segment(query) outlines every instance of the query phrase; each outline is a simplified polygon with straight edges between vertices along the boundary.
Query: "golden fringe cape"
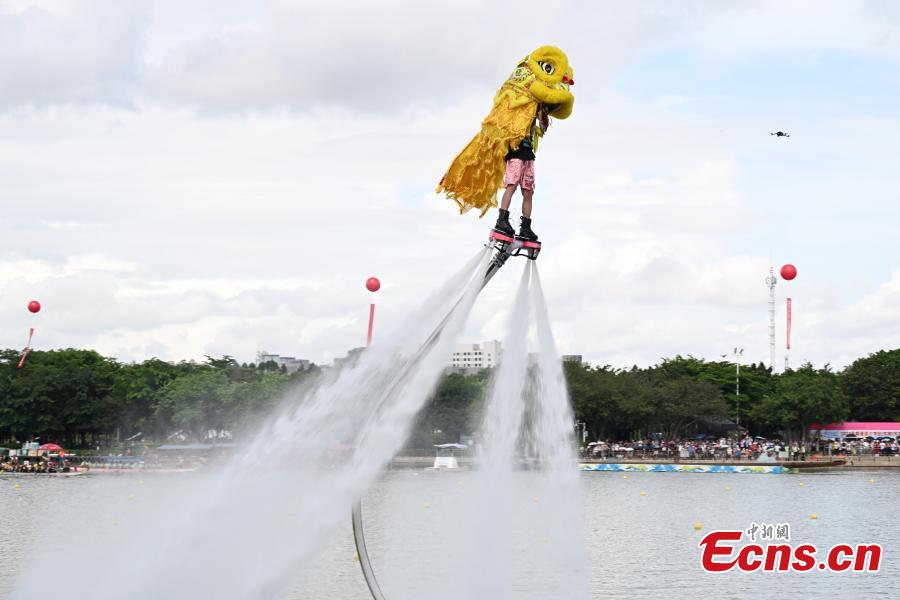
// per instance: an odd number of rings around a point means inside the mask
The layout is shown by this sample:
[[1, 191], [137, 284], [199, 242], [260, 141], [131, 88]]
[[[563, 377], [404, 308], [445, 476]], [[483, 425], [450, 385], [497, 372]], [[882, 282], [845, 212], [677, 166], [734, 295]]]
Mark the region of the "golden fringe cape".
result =
[[[570, 83], [574, 83], [567, 58], [557, 47], [543, 46], [521, 61], [513, 73], [495, 94], [492, 110], [483, 121], [479, 132], [455, 158], [438, 186], [437, 190], [456, 202], [461, 214], [474, 208], [479, 210], [482, 217], [490, 209], [497, 206], [496, 193], [502, 188], [505, 169], [505, 157], [511, 149], [515, 149], [532, 130], [539, 104], [543, 102], [550, 106], [550, 116], [565, 119], [571, 114], [574, 99], [569, 90]], [[537, 148], [538, 138], [544, 133], [536, 127], [532, 147]], [[545, 73], [545, 64], [553, 63], [553, 74]]]

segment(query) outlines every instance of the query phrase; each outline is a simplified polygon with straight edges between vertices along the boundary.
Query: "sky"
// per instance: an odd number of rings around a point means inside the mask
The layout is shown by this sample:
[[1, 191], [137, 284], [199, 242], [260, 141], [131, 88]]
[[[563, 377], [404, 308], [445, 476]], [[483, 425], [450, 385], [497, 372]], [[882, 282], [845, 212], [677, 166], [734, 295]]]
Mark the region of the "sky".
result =
[[[768, 361], [767, 270], [791, 261], [800, 271], [795, 281], [777, 283], [779, 366], [783, 359], [785, 297], [794, 300], [792, 365], [807, 361], [839, 368], [880, 349], [900, 348], [900, 168], [900, 5], [889, 0], [771, 1], [518, 2], [514, 15], [505, 3], [232, 1], [224, 0], [0, 0], [0, 347], [21, 348], [34, 326], [34, 349], [89, 348], [123, 361], [186, 360], [225, 355], [251, 362], [259, 349], [326, 363], [365, 343], [369, 302], [376, 302], [376, 330], [390, 328], [480, 249], [495, 216], [462, 215], [433, 189], [452, 158], [476, 132], [496, 89], [522, 57], [539, 45], [556, 44], [568, 54], [576, 77], [574, 115], [553, 124], [537, 155], [534, 227], [545, 245], [538, 263], [559, 351], [611, 366], [649, 365], [679, 353], [713, 360], [744, 347], [744, 362]], [[522, 264], [511, 263], [492, 281], [471, 316], [462, 343], [500, 338]], [[363, 285], [374, 274], [384, 285], [374, 296]], [[44, 304], [37, 316], [25, 310], [31, 298]]]

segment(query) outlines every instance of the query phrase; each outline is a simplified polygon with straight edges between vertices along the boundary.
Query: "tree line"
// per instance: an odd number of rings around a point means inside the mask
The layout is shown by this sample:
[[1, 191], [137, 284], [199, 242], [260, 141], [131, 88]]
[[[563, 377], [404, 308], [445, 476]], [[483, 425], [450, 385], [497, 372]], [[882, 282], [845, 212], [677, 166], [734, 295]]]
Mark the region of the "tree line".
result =
[[[633, 440], [657, 436], [667, 440], [704, 433], [724, 433], [739, 426], [752, 434], [798, 441], [806, 440], [812, 425], [847, 421], [900, 421], [900, 349], [878, 352], [857, 360], [840, 372], [826, 365], [818, 369], [809, 363], [783, 373], [774, 373], [762, 364], [741, 365], [739, 379], [735, 363], [676, 356], [651, 367], [626, 369], [570, 362], [563, 364], [576, 421], [584, 425], [588, 439]], [[430, 442], [456, 441], [459, 435], [477, 430], [485, 391], [489, 383], [489, 373], [474, 376], [448, 375], [420, 415], [410, 444], [423, 448]]]
[[274, 362], [257, 365], [240, 364], [230, 356], [211, 358], [200, 364], [184, 362], [173, 364], [155, 358], [138, 363], [124, 364], [90, 350], [65, 349], [30, 352], [23, 369], [17, 369], [20, 352], [12, 350], [0, 351], [0, 446], [31, 440], [52, 441], [68, 447], [90, 447], [99, 442], [109, 443], [116, 439], [124, 440], [139, 434], [142, 439], [161, 440], [181, 430], [185, 439], [199, 440], [209, 430], [240, 432], [268, 413], [291, 386], [318, 371], [315, 367], [307, 372], [289, 373]]
[[[321, 369], [289, 373], [274, 363], [240, 364], [232, 357], [210, 358], [202, 363], [170, 363], [157, 359], [125, 364], [89, 350], [67, 349], [31, 352], [24, 368], [18, 370], [19, 350], [0, 350], [0, 446], [12, 446], [27, 440], [53, 441], [69, 447], [89, 447], [100, 441], [125, 440], [140, 433], [141, 439], [162, 440], [180, 430], [186, 439], [200, 440], [207, 430], [227, 430], [238, 436], [254, 427], [294, 385], [319, 375]], [[735, 363], [676, 356], [650, 367], [625, 369], [578, 363], [565, 363], [565, 371], [576, 420], [583, 423], [590, 439], [637, 439], [657, 434], [666, 439], [726, 429], [736, 422], [755, 435], [780, 435], [801, 440], [812, 423], [900, 420], [900, 353], [900, 349], [873, 353], [840, 371], [808, 364], [776, 375], [760, 363], [740, 366], [740, 395], [735, 395]], [[492, 373], [486, 370], [472, 375], [446, 374], [415, 421], [407, 447], [425, 448], [476, 432]]]

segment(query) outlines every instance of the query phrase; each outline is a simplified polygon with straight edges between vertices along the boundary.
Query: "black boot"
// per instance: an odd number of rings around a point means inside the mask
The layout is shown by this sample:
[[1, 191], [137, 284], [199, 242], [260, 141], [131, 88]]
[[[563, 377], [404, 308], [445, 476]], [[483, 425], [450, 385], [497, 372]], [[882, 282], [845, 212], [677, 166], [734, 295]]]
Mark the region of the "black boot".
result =
[[519, 233], [517, 237], [526, 240], [534, 242], [538, 242], [538, 237], [531, 229], [531, 219], [523, 216], [521, 219], [521, 223]]
[[515, 235], [515, 231], [509, 221], [509, 210], [499, 209], [499, 214], [495, 225], [494, 230], [511, 237]]

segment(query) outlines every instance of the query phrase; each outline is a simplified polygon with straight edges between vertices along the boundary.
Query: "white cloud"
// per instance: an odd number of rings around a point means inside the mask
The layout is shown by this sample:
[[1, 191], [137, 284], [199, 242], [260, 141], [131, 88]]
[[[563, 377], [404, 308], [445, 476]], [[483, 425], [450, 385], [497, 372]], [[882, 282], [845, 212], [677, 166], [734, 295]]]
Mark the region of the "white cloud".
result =
[[[260, 5], [266, 8], [242, 23], [226, 18], [215, 32], [207, 24], [195, 38], [184, 37], [151, 48], [150, 86], [160, 100], [186, 104], [211, 112], [282, 108], [303, 112], [318, 107], [342, 106], [365, 111], [394, 112], [413, 106], [433, 107], [458, 102], [482, 86], [497, 86], [520, 58], [538, 45], [550, 43], [563, 47], [573, 58], [580, 89], [600, 89], [599, 85], [643, 48], [659, 43], [687, 24], [697, 25], [731, 8], [700, 1], [683, 2], [678, 5], [657, 1], [631, 6], [618, 3], [575, 3], [558, 0], [526, 0], [516, 5], [517, 18], [511, 18], [507, 6], [473, 0], [438, 5], [412, 0], [390, 0], [378, 3], [334, 2], [312, 6], [286, 1], [273, 1]], [[510, 56], [502, 66], [492, 59], [498, 56]], [[597, 39], [604, 40], [604, 51], [597, 53]]]
[[103, 255], [98, 253], [70, 257], [67, 261], [65, 271], [103, 271], [115, 273], [125, 273], [134, 272], [138, 269], [135, 263]]
[[900, 57], [900, 15], [894, 2], [878, 0], [857, 0], [824, 4], [815, 0], [794, 0], [786, 3], [778, 0], [762, 0], [743, 4], [744, 10], [730, 14], [724, 12], [720, 18], [679, 37], [691, 45], [706, 49], [712, 60], [727, 60], [739, 55], [746, 56], [802, 51], [816, 53], [832, 50], [840, 50], [894, 58]]
[[118, 0], [114, 2], [99, 0], [73, 0], [69, 2], [37, 1], [6, 3], [0, 6], [0, 109], [21, 106], [43, 106], [73, 103], [128, 104], [139, 74], [143, 35], [149, 23], [148, 4], [134, 0]]
[[[413, 0], [387, 0], [379, 3], [333, 2], [315, 5], [279, 0], [251, 3], [159, 0], [153, 7], [137, 0], [18, 0], [0, 8], [0, 108], [91, 103], [130, 105], [154, 100], [216, 112], [287, 108], [302, 113], [318, 107], [344, 106], [359, 110], [395, 112], [413, 106], [430, 107], [458, 102], [477, 89], [498, 84], [519, 58], [540, 43], [554, 43], [569, 51], [577, 72], [578, 90], [599, 92], [612, 74], [634, 61], [643, 50], [684, 42], [711, 59], [786, 51], [842, 50], [892, 57], [900, 56], [900, 17], [891, 2], [856, 0], [822, 8], [819, 3], [758, 0], [729, 3], [695, 0], [676, 3], [654, 0], [629, 5], [611, 1], [584, 3], [559, 0], [526, 0], [517, 4], [518, 13], [533, 18], [510, 18], [506, 6], [469, 0], [438, 6]], [[689, 99], [661, 91], [658, 103], [664, 107], [679, 106]], [[493, 57], [516, 56], [500, 66]]]
[[[148, 40], [147, 60], [136, 68], [134, 38], [110, 33], [119, 50], [99, 49], [72, 79], [44, 95], [18, 70], [16, 103], [44, 106], [0, 114], [0, 240], [0, 346], [19, 347], [29, 324], [37, 324], [36, 347], [87, 346], [129, 361], [149, 356], [176, 359], [228, 354], [250, 361], [259, 348], [325, 361], [363, 343], [368, 302], [378, 302], [376, 332], [402, 321], [412, 306], [481, 246], [490, 221], [462, 216], [431, 192], [450, 159], [477, 129], [495, 88], [527, 41], [557, 41], [574, 57], [578, 100], [573, 119], [553, 125], [539, 156], [535, 227], [547, 246], [539, 262], [561, 351], [616, 365], [645, 364], [678, 352], [714, 358], [735, 344], [746, 347], [751, 361], [767, 358], [765, 277], [769, 262], [790, 255], [802, 269], [797, 282], [779, 288], [779, 308], [788, 289], [795, 296], [797, 356], [840, 363], [897, 342], [896, 279], [888, 270], [851, 268], [900, 251], [890, 225], [896, 221], [897, 119], [813, 120], [786, 145], [773, 146], [762, 121], [704, 116], [702, 96], [690, 99], [688, 115], [675, 100], [639, 102], [604, 90], [605, 80], [647, 48], [677, 33], [689, 34], [757, 4], [740, 4], [706, 14], [707, 3], [583, 4], [541, 3], [541, 18], [525, 26], [472, 2], [469, 12], [431, 12], [424, 4], [366, 5], [352, 19], [327, 29], [347, 7], [326, 5], [309, 15], [277, 2], [246, 15], [229, 5], [197, 25], [178, 19], [178, 3], [161, 2], [166, 17], [140, 34], [141, 10], [114, 18]], [[465, 333], [468, 339], [502, 338], [503, 320], [522, 262], [513, 262], [486, 289]], [[62, 4], [42, 7], [42, 20], [88, 34], [100, 25]], [[105, 106], [104, 101], [128, 87], [135, 109]], [[64, 64], [47, 53], [30, 71], [40, 74]], [[365, 278], [380, 275], [385, 287], [374, 297], [362, 288]], [[24, 304], [40, 298], [46, 310], [30, 316]], [[151, 83], [129, 88], [139, 70]], [[380, 23], [399, 9], [406, 18]]]

